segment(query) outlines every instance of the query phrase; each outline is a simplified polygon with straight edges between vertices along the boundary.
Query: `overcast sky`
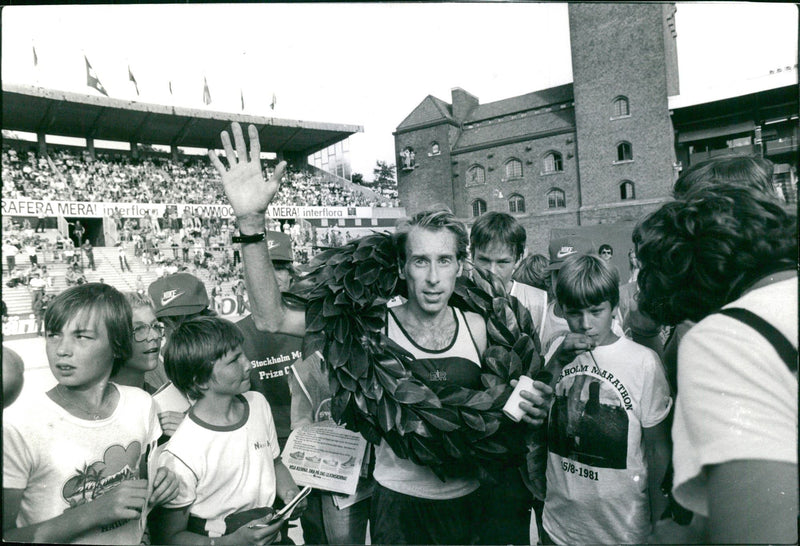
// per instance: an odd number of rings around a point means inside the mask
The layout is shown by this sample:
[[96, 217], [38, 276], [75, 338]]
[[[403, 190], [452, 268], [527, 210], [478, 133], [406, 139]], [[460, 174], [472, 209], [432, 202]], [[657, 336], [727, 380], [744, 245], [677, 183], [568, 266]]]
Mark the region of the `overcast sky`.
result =
[[[83, 55], [88, 57], [111, 98], [137, 99], [128, 77], [128, 64], [139, 84], [139, 101], [240, 112], [240, 88], [244, 94], [247, 114], [364, 126], [364, 133], [351, 138], [352, 169], [371, 178], [376, 158], [394, 163], [393, 130], [428, 93], [449, 102], [451, 87], [462, 87], [486, 103], [572, 81], [567, 4], [500, 3], [440, 4], [373, 4], [149, 5], [84, 6], [11, 6], [2, 10], [2, 81], [94, 94], [87, 86]], [[709, 87], [724, 87], [765, 76], [770, 70], [797, 65], [798, 8], [790, 4], [679, 4], [676, 16], [681, 95], [697, 94]], [[213, 103], [207, 107], [202, 102], [203, 76], [207, 78]], [[33, 46], [38, 56], [38, 68], [33, 68]], [[277, 102], [274, 112], [269, 106], [274, 92]], [[174, 96], [169, 95], [168, 81], [172, 80]]]

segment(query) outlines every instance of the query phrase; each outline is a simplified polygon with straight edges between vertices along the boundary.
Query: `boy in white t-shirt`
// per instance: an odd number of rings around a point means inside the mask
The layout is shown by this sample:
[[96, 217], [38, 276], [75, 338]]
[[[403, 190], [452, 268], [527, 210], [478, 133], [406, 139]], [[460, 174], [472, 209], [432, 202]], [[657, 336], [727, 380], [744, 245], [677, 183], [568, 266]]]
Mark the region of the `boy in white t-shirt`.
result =
[[618, 274], [597, 255], [576, 255], [566, 259], [557, 279], [556, 294], [571, 332], [555, 343], [546, 356], [549, 366], [555, 361], [558, 374], [548, 425], [547, 493], [543, 516], [545, 543], [568, 544], [591, 543], [644, 543], [651, 532], [651, 525], [667, 506], [659, 487], [669, 460], [669, 431], [665, 420], [672, 405], [669, 389], [662, 366], [655, 352], [613, 332], [612, 321], [619, 301]]
[[[187, 320], [175, 329], [166, 346], [164, 360], [167, 376], [183, 394], [196, 401], [160, 455], [159, 463], [174, 471], [180, 483], [179, 495], [161, 510], [154, 528], [154, 542], [170, 544], [184, 543], [221, 545], [230, 544], [266, 544], [280, 540], [281, 521], [267, 525], [265, 508], [271, 507], [277, 496], [287, 503], [300, 492], [281, 460], [276, 430], [269, 405], [262, 394], [250, 390], [250, 362], [242, 351], [242, 333], [232, 322], [215, 317], [202, 316]], [[255, 514], [237, 529], [228, 528], [227, 517], [245, 512]], [[305, 506], [302, 500], [293, 513], [297, 516]]]
[[154, 467], [152, 460], [161, 431], [152, 398], [143, 390], [113, 383], [110, 379], [130, 357], [133, 334], [131, 308], [121, 293], [111, 286], [99, 283], [88, 283], [63, 290], [50, 304], [44, 318], [46, 337], [45, 348], [50, 369], [57, 383], [51, 390], [23, 396], [3, 413], [3, 540], [8, 542], [110, 544], [140, 545], [147, 522], [148, 507], [171, 500], [179, 492], [175, 475], [166, 469]]

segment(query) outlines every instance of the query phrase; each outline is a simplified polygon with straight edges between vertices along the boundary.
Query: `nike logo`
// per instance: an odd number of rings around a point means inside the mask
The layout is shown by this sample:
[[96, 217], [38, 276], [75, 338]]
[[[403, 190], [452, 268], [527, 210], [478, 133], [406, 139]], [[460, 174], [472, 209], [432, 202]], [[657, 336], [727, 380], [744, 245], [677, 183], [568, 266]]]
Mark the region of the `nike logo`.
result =
[[168, 304], [172, 301], [184, 294], [184, 292], [176, 290], [171, 290], [163, 293], [161, 300], [161, 305], [164, 306]]
[[279, 243], [275, 241], [271, 240], [268, 240], [267, 242], [268, 246], [268, 250], [271, 250], [279, 246]]
[[575, 247], [568, 246], [564, 246], [558, 251], [556, 257], [559, 259], [563, 258], [567, 256], [576, 252], [577, 251], [573, 248]]

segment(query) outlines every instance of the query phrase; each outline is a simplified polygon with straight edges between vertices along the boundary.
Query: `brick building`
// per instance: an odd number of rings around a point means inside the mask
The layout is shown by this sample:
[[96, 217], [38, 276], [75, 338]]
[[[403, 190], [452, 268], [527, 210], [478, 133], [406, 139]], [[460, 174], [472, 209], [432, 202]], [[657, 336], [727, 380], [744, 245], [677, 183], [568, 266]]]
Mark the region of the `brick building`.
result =
[[[458, 217], [470, 222], [488, 209], [513, 213], [527, 229], [529, 251], [545, 252], [552, 232], [591, 232], [591, 226], [614, 224], [629, 232], [635, 222], [667, 200], [681, 167], [692, 164], [675, 124], [670, 102], [679, 92], [674, 4], [640, 3], [611, 4], [583, 3], [568, 5], [573, 75], [573, 83], [485, 104], [462, 88], [452, 89], [451, 104], [429, 95], [399, 125], [394, 133], [400, 201], [410, 215], [440, 202], [452, 209]], [[703, 105], [686, 105], [696, 110], [689, 116], [678, 116], [687, 128]], [[794, 126], [793, 155], [797, 156], [797, 116], [786, 121]], [[706, 116], [705, 125], [728, 124], [727, 120]], [[748, 102], [741, 116], [759, 117]], [[762, 120], [752, 118], [749, 126], [753, 132]]]

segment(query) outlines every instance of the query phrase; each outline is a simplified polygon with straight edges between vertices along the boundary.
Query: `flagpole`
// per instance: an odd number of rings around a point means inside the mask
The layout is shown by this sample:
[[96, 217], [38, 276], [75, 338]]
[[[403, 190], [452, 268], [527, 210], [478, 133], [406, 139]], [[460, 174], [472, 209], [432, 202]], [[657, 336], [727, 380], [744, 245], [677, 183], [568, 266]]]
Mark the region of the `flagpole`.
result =
[[36, 87], [40, 87], [40, 71], [38, 65], [38, 57], [35, 45], [35, 40], [32, 39], [33, 68], [34, 70], [34, 82]]

